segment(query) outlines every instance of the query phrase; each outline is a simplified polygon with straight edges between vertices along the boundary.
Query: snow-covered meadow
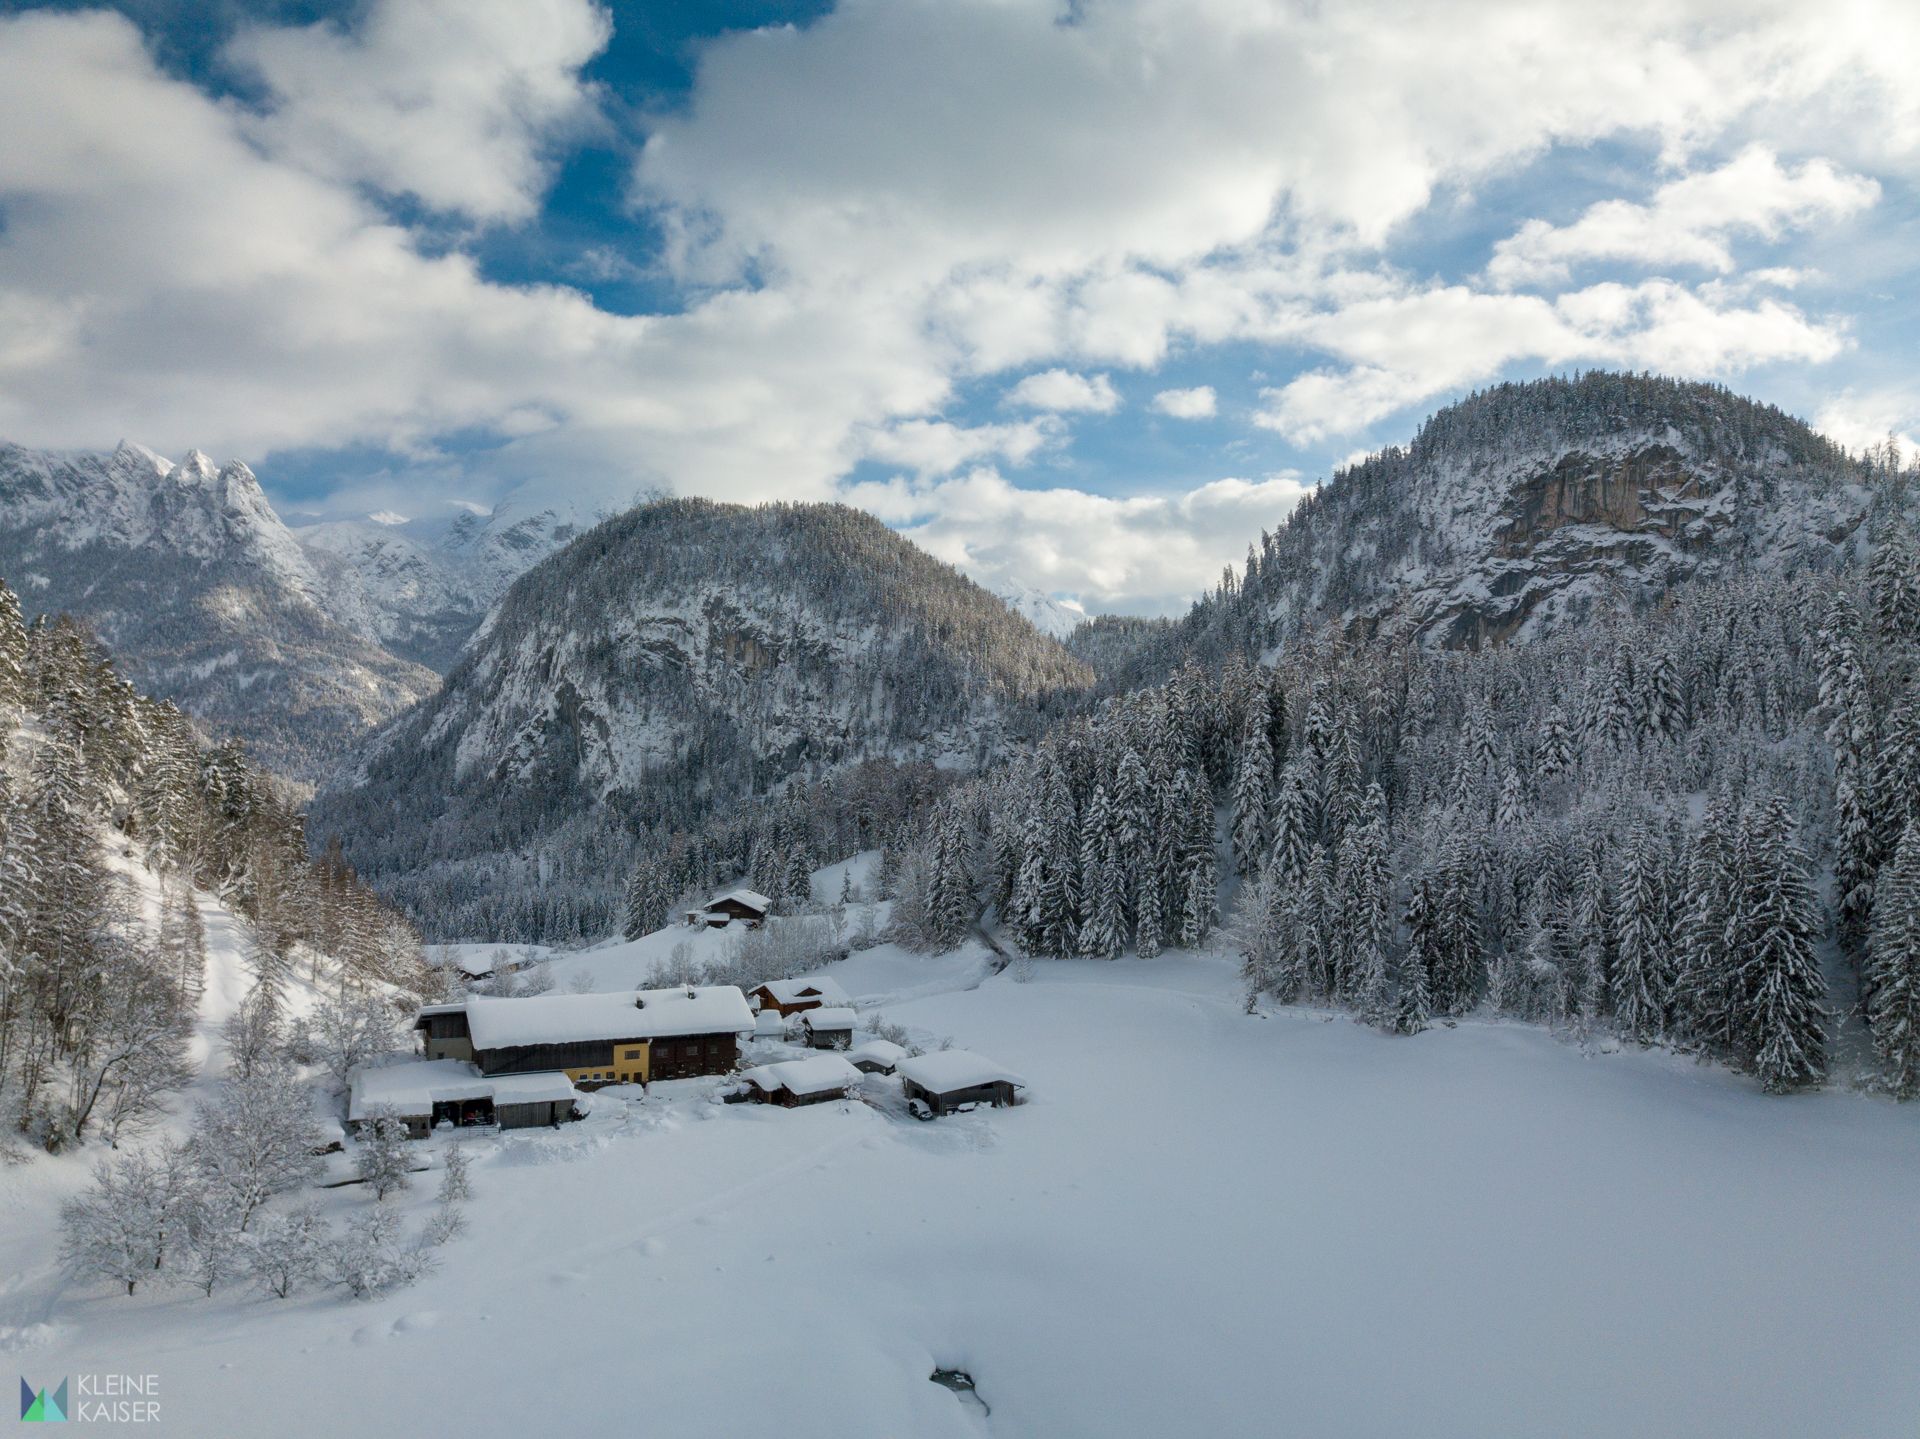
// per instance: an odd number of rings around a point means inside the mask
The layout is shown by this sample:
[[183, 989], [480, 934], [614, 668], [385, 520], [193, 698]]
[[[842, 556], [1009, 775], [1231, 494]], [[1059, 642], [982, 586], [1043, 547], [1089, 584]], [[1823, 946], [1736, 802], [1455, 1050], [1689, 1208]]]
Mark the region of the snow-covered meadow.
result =
[[[1530, 1026], [1472, 1022], [1402, 1040], [1304, 1010], [1247, 1016], [1225, 954], [1043, 964], [1023, 983], [976, 948], [932, 959], [882, 945], [833, 968], [847, 992], [930, 1044], [951, 1036], [1027, 1077], [1031, 1102], [924, 1124], [851, 1100], [794, 1111], [713, 1102], [719, 1079], [602, 1091], [580, 1125], [463, 1141], [476, 1159], [469, 1229], [420, 1285], [365, 1304], [318, 1292], [285, 1301], [167, 1289], [131, 1300], [58, 1276], [53, 1201], [79, 1170], [63, 1159], [0, 1172], [8, 1203], [0, 1334], [26, 1376], [115, 1369], [162, 1376], [165, 1434], [459, 1433], [506, 1438], [540, 1430], [735, 1428], [785, 1435], [1507, 1434], [1910, 1435], [1920, 1408], [1920, 1225], [1920, 1114], [1843, 1093], [1767, 1099], [1747, 1080], [1656, 1052], [1591, 1052]], [[927, 1381], [935, 1366], [968, 1370], [990, 1413]], [[629, 984], [619, 946], [560, 960]], [[373, 1202], [347, 1189], [327, 1197], [339, 1214]], [[433, 1190], [425, 1176], [402, 1205], [424, 1214]]]

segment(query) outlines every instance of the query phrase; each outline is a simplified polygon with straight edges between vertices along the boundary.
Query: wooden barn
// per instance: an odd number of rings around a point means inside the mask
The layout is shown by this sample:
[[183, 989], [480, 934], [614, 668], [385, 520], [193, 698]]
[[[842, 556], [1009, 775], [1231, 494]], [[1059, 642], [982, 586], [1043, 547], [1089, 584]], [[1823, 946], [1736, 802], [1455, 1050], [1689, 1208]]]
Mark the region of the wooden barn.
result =
[[357, 1069], [349, 1080], [348, 1124], [359, 1127], [384, 1111], [405, 1122], [411, 1137], [424, 1138], [443, 1123], [458, 1127], [485, 1125], [513, 1128], [554, 1125], [576, 1118], [574, 1103], [580, 1094], [562, 1073], [486, 1076], [472, 1063], [454, 1059], [436, 1059]]
[[429, 1054], [450, 1053], [464, 1042], [480, 1072], [488, 1076], [558, 1072], [583, 1090], [618, 1083], [641, 1083], [731, 1072], [738, 1059], [739, 1036], [752, 1034], [755, 1021], [742, 992], [732, 985], [596, 994], [545, 995], [520, 998], [473, 997], [461, 1005], [430, 1005], [415, 1023], [425, 1035]]
[[848, 1007], [824, 1007], [805, 1011], [801, 1014], [800, 1023], [808, 1047], [819, 1049], [850, 1050], [857, 1017], [854, 1010]]
[[836, 982], [827, 978], [773, 980], [759, 985], [747, 993], [750, 1004], [761, 1013], [771, 1012], [785, 1017], [824, 1007], [850, 1007], [851, 1000]]
[[907, 1057], [907, 1051], [899, 1045], [886, 1040], [875, 1039], [859, 1045], [846, 1055], [848, 1062], [863, 1073], [890, 1075], [895, 1072], [899, 1063]]
[[737, 923], [747, 928], [755, 928], [766, 919], [772, 908], [772, 900], [749, 889], [737, 889], [712, 898], [702, 909], [687, 911], [686, 922], [692, 928], [721, 928]]
[[844, 1098], [861, 1080], [860, 1072], [839, 1055], [820, 1055], [802, 1059], [759, 1066], [743, 1072], [740, 1090], [728, 1097], [792, 1108]]
[[947, 1050], [901, 1060], [897, 1067], [907, 1099], [921, 1117], [930, 1118], [980, 1103], [989, 1103], [996, 1107], [1018, 1103], [1018, 1092], [1026, 1087], [1024, 1081], [985, 1057], [963, 1050]]

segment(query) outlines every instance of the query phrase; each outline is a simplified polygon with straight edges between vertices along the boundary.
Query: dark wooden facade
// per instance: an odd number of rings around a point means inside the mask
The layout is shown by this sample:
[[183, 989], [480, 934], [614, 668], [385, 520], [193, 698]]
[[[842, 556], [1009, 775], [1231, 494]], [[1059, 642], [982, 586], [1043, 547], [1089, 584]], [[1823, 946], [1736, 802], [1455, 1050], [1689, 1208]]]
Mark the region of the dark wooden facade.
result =
[[650, 1063], [650, 1080], [673, 1079], [730, 1073], [738, 1061], [738, 1037], [729, 1033], [694, 1035], [653, 1039]]
[[1008, 1081], [999, 1081], [950, 1091], [940, 1095], [908, 1078], [903, 1078], [903, 1091], [907, 1100], [920, 1099], [937, 1115], [944, 1115], [972, 1103], [988, 1103], [996, 1107], [1015, 1104], [1015, 1085]]

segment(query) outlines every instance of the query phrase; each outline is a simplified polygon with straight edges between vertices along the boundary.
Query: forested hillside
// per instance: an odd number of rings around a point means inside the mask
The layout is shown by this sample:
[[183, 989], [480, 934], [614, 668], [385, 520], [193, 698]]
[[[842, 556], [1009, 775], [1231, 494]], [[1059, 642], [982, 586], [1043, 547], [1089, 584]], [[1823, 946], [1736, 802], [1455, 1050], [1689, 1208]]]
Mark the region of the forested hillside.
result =
[[1578, 377], [1497, 386], [1435, 413], [1406, 447], [1391, 447], [1339, 472], [1302, 501], [1285, 522], [1250, 545], [1246, 562], [1169, 629], [1141, 629], [1130, 646], [1084, 631], [1074, 646], [1098, 663], [1110, 691], [1162, 680], [1187, 657], [1217, 666], [1232, 654], [1262, 654], [1300, 633], [1332, 622], [1354, 632], [1409, 637], [1426, 648], [1473, 648], [1529, 641], [1657, 602], [1669, 589], [1699, 577], [1836, 563], [1843, 552], [1860, 553], [1870, 498], [1867, 467], [1794, 418], [1711, 384], [1596, 371]]
[[[892, 805], [865, 794], [865, 811], [885, 815], [886, 874], [904, 936], [939, 949], [956, 944], [978, 919], [998, 924], [1031, 956], [1109, 956], [1203, 943], [1222, 921], [1242, 958], [1248, 1003], [1330, 1003], [1403, 1033], [1476, 1010], [1694, 1050], [1756, 1073], [1770, 1090], [1819, 1083], [1840, 1063], [1907, 1095], [1920, 1083], [1920, 741], [1920, 576], [1909, 521], [1914, 474], [1889, 451], [1853, 461], [1817, 445], [1785, 456], [1807, 470], [1747, 498], [1651, 593], [1626, 585], [1587, 612], [1455, 649], [1412, 624], [1355, 624], [1350, 605], [1277, 633], [1266, 594], [1283, 589], [1284, 567], [1260, 558], [1176, 628], [1089, 626], [1075, 644], [1136, 633], [1173, 672], [1062, 722], [1026, 754]], [[764, 807], [719, 846], [771, 894], [785, 893], [779, 856], [809, 845], [846, 846], [845, 806], [829, 794], [806, 837], [800, 800]], [[702, 879], [712, 836], [678, 845], [695, 863], [640, 865], [631, 893], [636, 922], [664, 912], [664, 895]], [[1780, 540], [1784, 519], [1835, 506], [1848, 523]], [[1797, 427], [1742, 403], [1770, 446]], [[1320, 512], [1362, 511], [1347, 474]], [[1269, 540], [1268, 555], [1316, 543], [1311, 515], [1295, 540]], [[1652, 392], [1686, 399], [1693, 391], [1656, 382]]]
[[[190, 1079], [187, 1041], [202, 982], [203, 939], [195, 891], [214, 893], [248, 922], [252, 1022], [267, 1026], [289, 975], [327, 955], [348, 979], [420, 989], [427, 983], [413, 927], [358, 883], [337, 856], [308, 859], [302, 817], [277, 782], [248, 762], [235, 743], [209, 748], [176, 707], [138, 694], [80, 624], [64, 618], [24, 625], [17, 596], [0, 583], [0, 1115], [36, 1142], [56, 1149], [98, 1132], [113, 1140], [151, 1124], [166, 1094]], [[141, 896], [157, 886], [157, 905]]]
[[754, 508], [681, 498], [651, 503], [601, 524], [519, 579], [473, 639], [441, 691], [384, 730], [357, 771], [315, 801], [319, 832], [341, 834], [351, 862], [438, 937], [554, 940], [603, 934], [618, 925], [622, 881], [637, 852], [659, 853], [671, 832], [692, 830], [796, 779], [820, 779], [865, 760], [966, 769], [1033, 737], [1091, 683], [1088, 668], [995, 597], [863, 513], [840, 506], [771, 504]]

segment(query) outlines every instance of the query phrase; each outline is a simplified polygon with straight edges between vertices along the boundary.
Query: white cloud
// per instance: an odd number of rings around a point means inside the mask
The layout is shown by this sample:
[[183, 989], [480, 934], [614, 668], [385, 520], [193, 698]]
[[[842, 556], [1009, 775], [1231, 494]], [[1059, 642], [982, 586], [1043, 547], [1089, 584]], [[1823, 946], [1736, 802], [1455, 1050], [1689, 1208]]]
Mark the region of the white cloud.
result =
[[[605, 41], [606, 14], [583, 0], [374, 0], [345, 26], [248, 29], [228, 53], [262, 82], [258, 101], [215, 98], [157, 69], [130, 23], [109, 13], [24, 12], [0, 21], [0, 434], [32, 444], [108, 445], [121, 435], [259, 459], [282, 447], [382, 444], [445, 469], [444, 436], [481, 427], [507, 441], [442, 492], [488, 498], [514, 482], [599, 503], [656, 483], [730, 498], [823, 497], [863, 459], [898, 466], [921, 485], [970, 464], [1020, 465], [1065, 439], [1038, 418], [969, 427], [944, 414], [959, 382], [1033, 371], [1015, 393], [1057, 371], [1099, 410], [1120, 400], [1103, 369], [1146, 369], [1229, 341], [1276, 347], [1272, 372], [1319, 365], [1268, 396], [1267, 422], [1302, 440], [1354, 427], [1526, 359], [1660, 365], [1721, 374], [1771, 360], [1821, 361], [1845, 344], [1844, 320], [1783, 303], [1756, 271], [1689, 288], [1665, 280], [1538, 295], [1414, 285], [1374, 249], [1445, 186], [1459, 192], [1572, 145], [1653, 140], [1703, 184], [1727, 169], [1705, 158], [1759, 144], [1788, 202], [1715, 229], [1709, 196], [1643, 202], [1658, 234], [1718, 245], [1831, 218], [1865, 173], [1892, 185], [1920, 177], [1920, 11], [1892, 0], [1857, 0], [1837, 11], [1781, 0], [1730, 9], [1711, 0], [1494, 0], [1464, 9], [1390, 0], [1311, 8], [1237, 0], [954, 0], [938, 5], [848, 3], [810, 24], [733, 33], [704, 48], [686, 102], [649, 118], [634, 199], [672, 241], [655, 277], [683, 281], [681, 313], [616, 316], [563, 286], [493, 284], [448, 238], [445, 218], [513, 224], [535, 213], [565, 138], [595, 121], [597, 96], [581, 68]], [[413, 230], [382, 202], [398, 195], [438, 213], [431, 233]], [[582, 276], [628, 276], [615, 252], [581, 257]]]
[[550, 143], [594, 120], [597, 106], [579, 70], [604, 48], [612, 30], [608, 15], [589, 0], [376, 0], [351, 33], [327, 22], [299, 28], [255, 26], [242, 31], [227, 47], [228, 60], [257, 77], [270, 96], [270, 109], [248, 118], [247, 131], [267, 152], [329, 179], [366, 183], [393, 194], [414, 196], [430, 207], [488, 220], [519, 220], [531, 216], [548, 179]]
[[1883, 446], [1890, 438], [1906, 458], [1920, 455], [1920, 388], [1896, 387], [1859, 392], [1848, 390], [1833, 399], [1816, 414], [1813, 427], [1854, 453]]
[[954, 564], [991, 589], [1021, 584], [1043, 592], [1072, 595], [1091, 613], [1119, 607], [1146, 612], [1176, 613], [1218, 578], [1224, 562], [1238, 559], [1262, 528], [1276, 528], [1308, 489], [1292, 474], [1258, 480], [1226, 478], [1174, 495], [1108, 497], [1068, 488], [1020, 489], [988, 467], [954, 478], [922, 485], [899, 480], [848, 487], [844, 498], [877, 514], [935, 555]]
[[1056, 368], [1026, 376], [1006, 394], [1007, 403], [1021, 407], [1059, 412], [1112, 413], [1120, 407], [1120, 397], [1105, 374], [1087, 376]]
[[1840, 171], [1823, 158], [1784, 168], [1772, 150], [1755, 144], [1718, 169], [1690, 174], [1661, 186], [1646, 205], [1611, 199], [1591, 206], [1571, 225], [1556, 227], [1535, 218], [1497, 245], [1487, 272], [1503, 287], [1565, 281], [1575, 263], [1599, 260], [1624, 261], [1647, 266], [1679, 265], [1729, 273], [1735, 264], [1729, 241], [1734, 234], [1748, 234], [1771, 240], [1786, 231], [1844, 219], [1874, 204], [1881, 190], [1875, 181]]
[[1317, 315], [1302, 331], [1318, 347], [1351, 362], [1344, 368], [1315, 370], [1261, 393], [1267, 403], [1254, 422], [1304, 444], [1351, 432], [1424, 400], [1489, 379], [1514, 362], [1529, 360], [1551, 367], [1585, 362], [1697, 375], [1724, 375], [1764, 363], [1789, 360], [1817, 363], [1834, 358], [1847, 344], [1843, 330], [1771, 297], [1744, 304], [1662, 279], [1629, 286], [1606, 282], [1550, 299], [1534, 295], [1490, 294], [1459, 286], [1437, 286], [1363, 301]]
[[868, 433], [863, 456], [885, 463], [905, 467], [923, 478], [946, 474], [986, 458], [998, 456], [1015, 465], [1023, 464], [1044, 448], [1064, 438], [1064, 427], [1050, 415], [1011, 424], [964, 427], [948, 422], [923, 419], [906, 420]]
[[1155, 411], [1172, 417], [1186, 419], [1202, 419], [1214, 416], [1217, 410], [1217, 398], [1213, 387], [1204, 385], [1191, 388], [1162, 390], [1153, 397], [1152, 407]]

